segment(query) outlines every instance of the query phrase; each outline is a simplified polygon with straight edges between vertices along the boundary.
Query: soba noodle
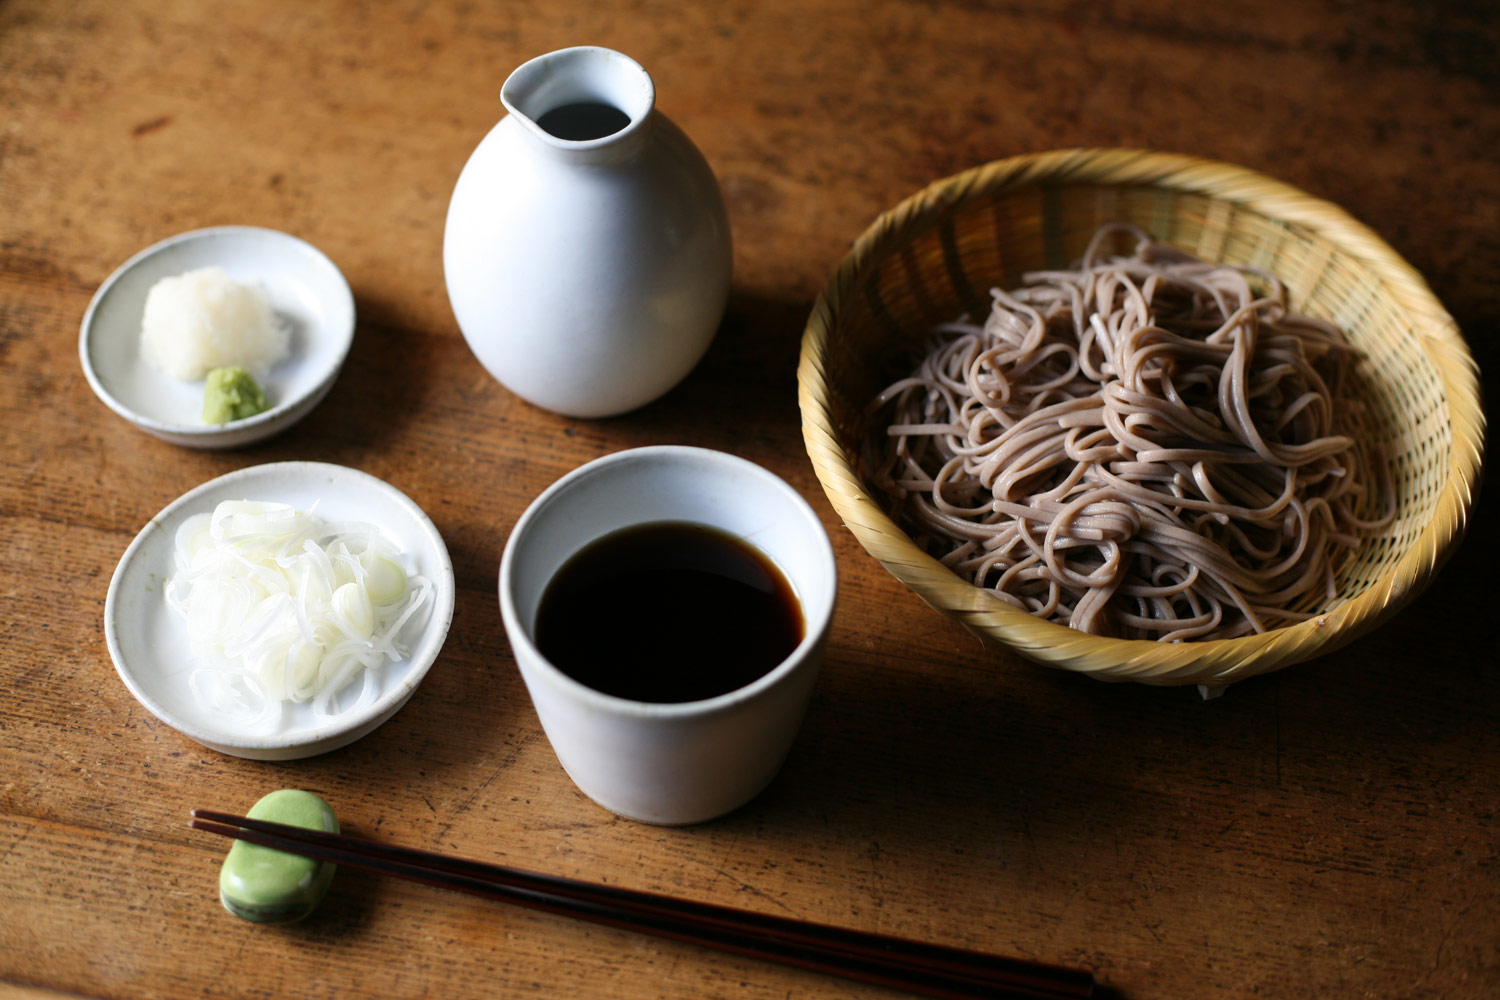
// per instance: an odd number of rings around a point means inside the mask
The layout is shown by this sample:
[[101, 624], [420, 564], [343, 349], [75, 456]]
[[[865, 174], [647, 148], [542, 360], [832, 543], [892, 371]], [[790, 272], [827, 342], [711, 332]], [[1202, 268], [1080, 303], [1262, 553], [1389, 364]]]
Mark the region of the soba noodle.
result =
[[[935, 328], [928, 355], [913, 374], [888, 387], [875, 401], [891, 424], [874, 480], [894, 498], [895, 514], [927, 550], [962, 576], [1036, 615], [1091, 633], [1168, 641], [1234, 637], [1300, 620], [1334, 598], [1334, 572], [1350, 548], [1393, 517], [1394, 499], [1383, 462], [1372, 462], [1367, 443], [1338, 426], [1356, 353], [1333, 324], [1288, 311], [1284, 286], [1273, 276], [1251, 268], [1212, 264], [1153, 241], [1141, 230], [1114, 224], [1098, 231], [1077, 269], [1034, 273], [1017, 292], [992, 291], [993, 308], [982, 326], [961, 320]], [[1130, 256], [1106, 256], [1105, 247], [1125, 234], [1137, 240]]]

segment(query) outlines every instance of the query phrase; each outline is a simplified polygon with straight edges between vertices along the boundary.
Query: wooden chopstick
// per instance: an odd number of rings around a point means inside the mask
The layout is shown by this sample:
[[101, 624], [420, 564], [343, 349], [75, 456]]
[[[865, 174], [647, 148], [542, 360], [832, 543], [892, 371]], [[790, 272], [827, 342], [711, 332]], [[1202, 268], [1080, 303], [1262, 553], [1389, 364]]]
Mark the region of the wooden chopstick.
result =
[[543, 874], [196, 808], [190, 826], [201, 830], [324, 861], [403, 878], [621, 928], [924, 995], [959, 1000], [978, 996], [1011, 1000], [1085, 1000], [1093, 995], [1094, 981], [1089, 972], [807, 922]]

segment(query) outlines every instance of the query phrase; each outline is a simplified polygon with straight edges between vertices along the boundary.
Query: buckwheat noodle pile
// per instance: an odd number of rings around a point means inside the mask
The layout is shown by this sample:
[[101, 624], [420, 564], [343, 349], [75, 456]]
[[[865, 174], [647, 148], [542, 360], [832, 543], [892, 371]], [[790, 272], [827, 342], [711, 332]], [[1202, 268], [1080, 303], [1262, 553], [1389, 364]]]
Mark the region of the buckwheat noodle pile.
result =
[[[1036, 615], [1090, 633], [1168, 641], [1235, 637], [1302, 619], [1334, 596], [1334, 571], [1348, 551], [1394, 516], [1394, 495], [1385, 466], [1357, 436], [1340, 432], [1339, 418], [1358, 403], [1342, 397], [1357, 355], [1333, 324], [1288, 311], [1284, 287], [1274, 276], [1249, 268], [1208, 263], [1154, 241], [1135, 228], [1113, 224], [1098, 231], [1076, 270], [1033, 273], [1016, 292], [992, 291], [993, 309], [982, 326], [960, 320], [934, 329], [929, 353], [914, 373], [887, 388], [875, 401], [890, 428], [874, 475], [917, 542], [961, 575]], [[1129, 257], [1104, 254], [1123, 234], [1136, 242]]]

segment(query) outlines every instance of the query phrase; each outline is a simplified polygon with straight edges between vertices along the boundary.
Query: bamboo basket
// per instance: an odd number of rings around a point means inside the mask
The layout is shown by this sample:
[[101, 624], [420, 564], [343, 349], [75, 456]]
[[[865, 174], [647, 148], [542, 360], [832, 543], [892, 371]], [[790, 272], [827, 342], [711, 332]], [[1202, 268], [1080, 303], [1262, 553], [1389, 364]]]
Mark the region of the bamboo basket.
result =
[[[1217, 687], [1327, 654], [1391, 617], [1428, 583], [1461, 537], [1480, 477], [1484, 427], [1476, 366], [1454, 322], [1418, 273], [1368, 228], [1328, 202], [1242, 168], [1198, 159], [1135, 150], [1068, 150], [1001, 160], [935, 183], [879, 217], [854, 245], [815, 304], [804, 334], [798, 378], [804, 438], [812, 463], [835, 510], [868, 552], [925, 601], [988, 643], [1047, 665], [1110, 680]], [[1336, 582], [1340, 595], [1304, 622], [1237, 639], [1171, 643], [1096, 637], [1033, 617], [964, 580], [922, 551], [890, 517], [864, 478], [861, 457], [872, 433], [870, 403], [882, 388], [908, 371], [913, 349], [934, 322], [988, 314], [990, 287], [1016, 288], [1024, 271], [1065, 266], [1079, 258], [1093, 231], [1110, 221], [1126, 221], [1204, 259], [1258, 266], [1286, 283], [1293, 308], [1335, 321], [1367, 356], [1361, 370], [1370, 396], [1363, 433], [1376, 435], [1391, 459], [1398, 500], [1396, 521], [1342, 564]]]

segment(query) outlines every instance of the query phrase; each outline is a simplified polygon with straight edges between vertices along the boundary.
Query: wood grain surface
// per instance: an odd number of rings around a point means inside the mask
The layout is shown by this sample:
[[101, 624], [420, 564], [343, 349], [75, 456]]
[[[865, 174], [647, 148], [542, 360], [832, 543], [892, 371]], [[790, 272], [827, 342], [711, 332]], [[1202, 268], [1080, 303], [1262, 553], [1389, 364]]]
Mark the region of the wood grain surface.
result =
[[[0, 994], [28, 997], [877, 997], [880, 991], [345, 871], [314, 918], [293, 927], [255, 927], [225, 914], [215, 896], [223, 843], [186, 827], [191, 806], [240, 811], [277, 786], [311, 788], [333, 802], [349, 832], [543, 871], [1088, 968], [1119, 998], [1476, 998], [1500, 995], [1500, 742], [1493, 572], [1495, 502], [1481, 501], [1468, 540], [1428, 593], [1385, 629], [1319, 662], [1242, 684], [1206, 703], [1192, 690], [1106, 685], [990, 653], [904, 590], [835, 521], [801, 448], [793, 369], [811, 300], [850, 243], [880, 211], [928, 182], [1003, 155], [1074, 145], [1137, 145], [1237, 162], [1344, 205], [1422, 270], [1468, 336], [1494, 399], [1500, 263], [1500, 21], [1480, 4], [1269, 0], [1255, 3], [825, 0], [235, 3], [3, 0], [0, 4], [0, 771]], [[495, 603], [496, 568], [508, 531], [531, 497], [564, 472], [603, 453], [656, 442], [715, 446], [764, 464], [796, 486], [824, 516], [840, 561], [842, 594], [827, 664], [793, 757], [763, 796], [727, 819], [681, 830], [646, 827], [608, 815], [576, 791], [556, 762], [520, 684]], [[486, 375], [464, 344], [445, 298], [440, 251], [446, 201], [466, 156], [502, 113], [496, 94], [507, 73], [530, 56], [584, 42], [627, 51], [654, 75], [659, 107], [695, 139], [722, 181], [736, 241], [734, 292], [715, 346], [686, 382], [652, 407], [609, 421], [572, 421], [525, 405]], [[127, 543], [154, 514], [186, 490], [232, 469], [291, 458], [337, 462], [386, 478], [426, 509], [450, 546], [460, 590], [444, 653], [415, 697], [390, 723], [349, 748], [298, 763], [255, 763], [205, 750], [154, 719], [117, 680], [100, 630], [107, 583]], [[129, 255], [170, 234], [226, 222], [268, 226], [310, 240], [343, 268], [359, 305], [356, 343], [332, 395], [291, 433], [240, 452], [189, 452], [141, 434], [94, 398], [78, 364], [78, 324], [96, 287]]]

